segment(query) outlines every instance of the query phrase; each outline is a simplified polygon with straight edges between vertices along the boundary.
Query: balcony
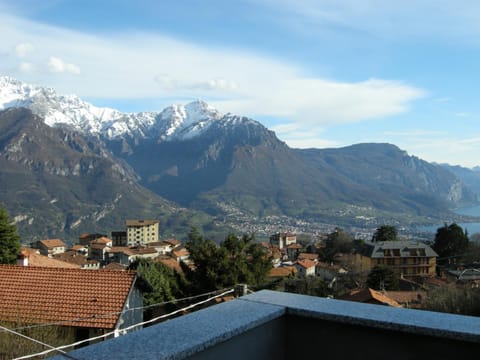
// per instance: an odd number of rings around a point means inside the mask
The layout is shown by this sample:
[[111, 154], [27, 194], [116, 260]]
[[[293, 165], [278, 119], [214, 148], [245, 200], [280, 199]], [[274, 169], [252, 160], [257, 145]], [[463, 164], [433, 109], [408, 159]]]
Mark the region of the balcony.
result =
[[365, 304], [270, 291], [265, 290], [196, 312], [113, 339], [71, 352], [72, 356], [78, 359], [231, 359], [289, 359], [293, 358], [358, 359], [443, 359], [459, 357], [476, 358], [480, 349], [480, 318]]

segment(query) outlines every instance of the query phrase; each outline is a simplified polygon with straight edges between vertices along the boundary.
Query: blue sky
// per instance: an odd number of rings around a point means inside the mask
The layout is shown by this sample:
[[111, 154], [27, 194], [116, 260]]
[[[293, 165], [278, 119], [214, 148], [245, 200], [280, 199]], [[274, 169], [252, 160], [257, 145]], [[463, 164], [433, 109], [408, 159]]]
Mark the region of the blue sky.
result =
[[0, 74], [12, 76], [26, 82], [54, 87], [60, 94], [76, 94], [98, 106], [109, 106], [124, 111], [160, 110], [171, 103], [184, 103], [196, 99], [205, 100], [223, 112], [230, 112], [252, 117], [276, 132], [278, 137], [293, 147], [339, 147], [361, 142], [389, 142], [422, 159], [471, 167], [480, 165], [480, 136], [478, 91], [480, 70], [480, 1], [406, 0], [400, 2], [373, 0], [239, 0], [235, 1], [153, 0], [121, 1], [28, 0], [0, 1]]

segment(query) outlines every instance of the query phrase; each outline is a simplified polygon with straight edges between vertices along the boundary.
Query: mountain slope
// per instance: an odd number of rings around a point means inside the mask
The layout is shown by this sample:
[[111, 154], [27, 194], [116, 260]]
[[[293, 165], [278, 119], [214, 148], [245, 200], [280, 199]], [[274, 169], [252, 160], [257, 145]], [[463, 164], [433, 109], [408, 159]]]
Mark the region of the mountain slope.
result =
[[[427, 163], [389, 144], [360, 144], [340, 149], [291, 149], [260, 123], [245, 117], [220, 113], [202, 101], [170, 106], [158, 113], [152, 112], [124, 114], [115, 110], [97, 108], [75, 96], [59, 96], [54, 90], [26, 84], [10, 78], [0, 77], [0, 109], [5, 108], [0, 121], [0, 185], [4, 185], [0, 200], [6, 199], [18, 221], [41, 234], [38, 218], [48, 216], [49, 232], [62, 231], [73, 234], [81, 229], [92, 231], [122, 227], [121, 219], [136, 217], [167, 217], [164, 229], [169, 230], [187, 223], [174, 206], [163, 198], [192, 209], [205, 211], [223, 221], [236, 222], [236, 213], [248, 219], [264, 219], [270, 215], [287, 216], [309, 221], [331, 223], [368, 221], [414, 221], [418, 217], [432, 217], [442, 221], [449, 208], [476, 202], [476, 197], [455, 175], [439, 166]], [[201, 217], [203, 221], [211, 221], [205, 214], [189, 213], [189, 217]]]
[[102, 146], [101, 142], [88, 140], [79, 134], [68, 130], [50, 127], [44, 124], [42, 119], [32, 114], [29, 110], [21, 108], [13, 108], [0, 112], [0, 193], [0, 199], [11, 213], [18, 225], [23, 239], [33, 239], [62, 236], [71, 240], [83, 232], [102, 232], [123, 229], [125, 218], [152, 218], [161, 219], [165, 222], [172, 221], [172, 216], [179, 226], [185, 219], [192, 218], [193, 214], [169, 203], [137, 184], [137, 177], [131, 168], [125, 163], [116, 158]]
[[375, 190], [375, 198], [379, 199], [383, 197], [383, 201], [376, 201], [374, 205], [388, 210], [388, 198], [401, 208], [411, 208], [421, 213], [428, 213], [430, 209], [435, 210], [447, 209], [467, 203], [472, 203], [477, 200], [475, 194], [457, 178], [453, 174], [437, 165], [431, 164], [414, 156], [409, 156], [406, 152], [391, 144], [358, 144], [343, 148], [318, 150], [314, 149], [304, 150], [297, 150], [300, 155], [312, 165], [324, 171], [335, 172], [340, 176], [344, 176], [360, 186]]
[[458, 166], [454, 166], [446, 164], [441, 164], [441, 166], [454, 174], [458, 178], [476, 194], [480, 200], [480, 168], [469, 169], [464, 167]]

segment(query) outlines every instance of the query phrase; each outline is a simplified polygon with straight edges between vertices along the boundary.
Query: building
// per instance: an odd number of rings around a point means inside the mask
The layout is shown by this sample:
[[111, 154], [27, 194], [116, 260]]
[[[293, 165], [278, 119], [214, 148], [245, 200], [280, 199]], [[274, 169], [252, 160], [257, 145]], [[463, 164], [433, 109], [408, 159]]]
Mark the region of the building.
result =
[[365, 289], [360, 289], [351, 291], [350, 294], [342, 298], [344, 300], [365, 303], [373, 304], [390, 306], [395, 307], [403, 307], [399, 303], [390, 297], [384, 292], [379, 291], [369, 288]]
[[56, 257], [65, 254], [57, 254], [52, 257], [41, 255], [38, 249], [35, 249], [22, 247], [20, 251], [17, 255], [17, 265], [22, 266], [33, 266], [44, 267], [67, 268], [80, 268], [80, 266], [78, 265], [66, 262], [61, 259], [56, 259]]
[[427, 276], [434, 276], [436, 273], [436, 259], [437, 255], [433, 249], [425, 243], [413, 241], [389, 241], [385, 242], [366, 242], [360, 250], [355, 256], [355, 262], [360, 271], [368, 271], [378, 265], [383, 265], [391, 267], [396, 274], [402, 277]]
[[127, 246], [127, 232], [125, 231], [112, 231], [111, 234], [111, 238], [113, 242], [113, 246], [117, 246], [115, 247], [122, 246]]
[[[68, 354], [77, 359], [109, 359], [114, 354], [122, 359], [227, 359], [239, 360], [302, 359], [319, 358], [344, 360], [359, 359], [377, 360], [390, 359], [452, 359], [460, 356], [469, 359], [477, 358], [480, 341], [480, 318], [471, 316], [465, 316], [376, 305], [264, 290], [234, 300], [221, 303], [120, 337], [76, 350]], [[63, 355], [58, 355], [53, 359], [64, 360]]]
[[56, 254], [62, 253], [65, 252], [66, 248], [66, 244], [60, 239], [47, 239], [45, 240], [39, 240], [37, 243], [37, 247], [42, 255], [48, 256], [50, 257]]
[[306, 259], [304, 260], [300, 260], [296, 262], [296, 267], [299, 275], [302, 276], [315, 276], [316, 263], [313, 261]]
[[82, 245], [87, 245], [92, 241], [99, 238], [104, 237], [106, 237], [106, 235], [97, 233], [84, 233], [79, 236], [79, 244]]
[[275, 234], [270, 236], [270, 243], [275, 246], [276, 246], [280, 249], [282, 249], [287, 246], [291, 244], [295, 244], [296, 242], [296, 235], [292, 233], [277, 233]]
[[84, 339], [114, 331], [118, 331], [143, 320], [143, 311], [138, 308], [143, 306], [141, 283], [134, 272], [125, 272], [101, 270], [89, 270], [62, 268], [20, 266], [12, 265], [0, 265], [0, 323], [26, 326], [38, 324], [54, 324], [58, 326], [73, 339]]
[[148, 243], [157, 242], [159, 241], [159, 220], [126, 220], [127, 236], [127, 246], [143, 245], [147, 245]]

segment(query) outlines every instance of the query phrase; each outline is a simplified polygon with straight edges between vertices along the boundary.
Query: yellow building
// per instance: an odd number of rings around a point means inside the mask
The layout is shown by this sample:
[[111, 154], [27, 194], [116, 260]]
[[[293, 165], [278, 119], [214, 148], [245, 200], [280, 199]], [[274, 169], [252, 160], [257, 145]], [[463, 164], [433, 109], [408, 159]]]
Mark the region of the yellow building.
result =
[[127, 246], [141, 245], [145, 245], [150, 243], [159, 241], [159, 220], [126, 220], [127, 236]]
[[397, 275], [404, 277], [423, 276], [434, 276], [436, 272], [436, 257], [438, 256], [432, 248], [426, 244], [415, 241], [388, 241], [384, 242], [366, 242], [359, 253], [356, 254], [355, 259], [358, 271], [369, 271], [377, 265], [383, 265], [391, 267]]

